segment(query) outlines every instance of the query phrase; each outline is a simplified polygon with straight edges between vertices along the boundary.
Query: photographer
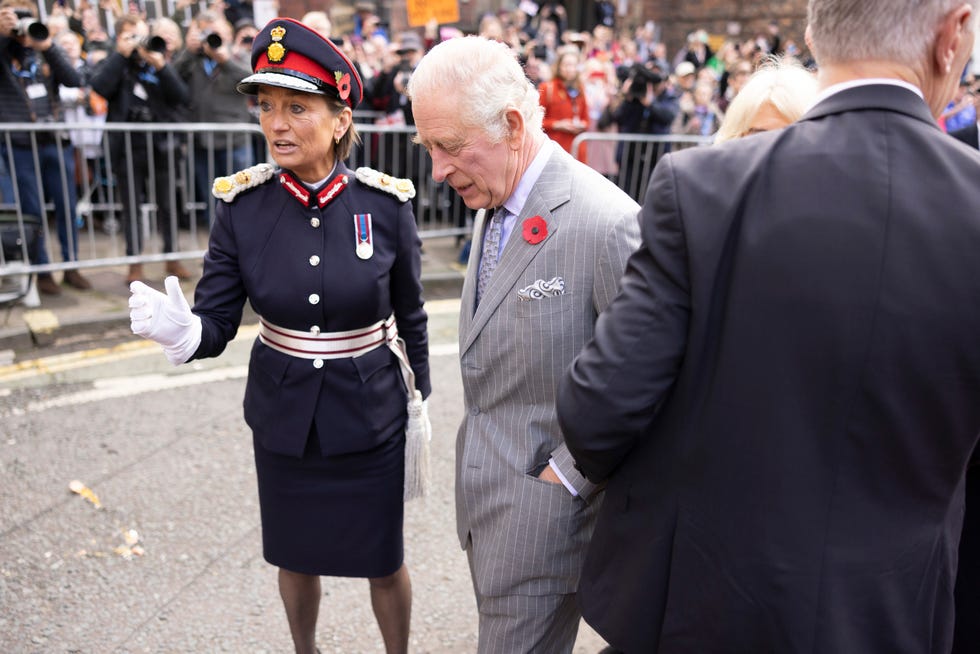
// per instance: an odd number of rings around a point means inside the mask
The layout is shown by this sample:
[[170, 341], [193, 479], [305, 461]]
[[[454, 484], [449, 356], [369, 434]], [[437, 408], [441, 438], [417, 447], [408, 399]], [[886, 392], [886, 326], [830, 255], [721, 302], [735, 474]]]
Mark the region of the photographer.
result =
[[[369, 95], [371, 107], [383, 115], [375, 120], [378, 125], [396, 127], [414, 125], [411, 103], [405, 93], [409, 78], [424, 52], [421, 38], [415, 32], [407, 32], [400, 35], [397, 41], [392, 43], [385, 57], [383, 69], [375, 76]], [[412, 163], [411, 148], [406, 147], [407, 143], [405, 133], [379, 133], [377, 140], [379, 167], [390, 171], [395, 176], [413, 178], [415, 171], [410, 169]]]
[[[248, 123], [252, 120], [248, 108], [247, 97], [235, 90], [239, 81], [250, 74], [252, 68], [243, 66], [232, 56], [233, 35], [231, 26], [223, 17], [206, 10], [195, 17], [186, 35], [187, 48], [174, 64], [178, 73], [187, 86], [190, 96], [187, 119], [192, 122], [211, 123]], [[195, 201], [207, 204], [206, 217], [209, 226], [213, 219], [214, 202], [210, 190], [213, 179], [247, 167], [255, 162], [250, 160], [246, 133], [194, 133], [194, 146], [188, 157], [192, 159]]]
[[[670, 133], [672, 124], [679, 111], [679, 103], [662, 71], [639, 64], [628, 67], [622, 67], [616, 72], [622, 81], [620, 94], [612, 101], [607, 109], [608, 114], [607, 121], [617, 124], [619, 133], [664, 135]], [[619, 142], [616, 156], [620, 169], [620, 185], [632, 192], [637, 189], [665, 149], [660, 147], [644, 147], [644, 144]]]
[[[171, 122], [179, 119], [189, 99], [187, 87], [165, 57], [166, 44], [161, 37], [150, 37], [146, 23], [136, 15], [128, 14], [120, 17], [116, 24], [116, 50], [98, 65], [90, 81], [91, 88], [108, 101], [108, 122], [144, 123]], [[117, 201], [123, 204], [122, 222], [126, 240], [128, 257], [138, 255], [142, 250], [142, 236], [139, 205], [155, 199], [165, 253], [173, 252], [178, 222], [171, 196], [170, 169], [180, 159], [176, 149], [177, 136], [159, 132], [149, 139], [141, 131], [131, 135], [129, 140], [123, 132], [112, 132], [110, 136], [110, 157], [117, 184]], [[186, 278], [189, 274], [178, 261], [167, 261], [167, 273]], [[127, 283], [144, 278], [141, 264], [130, 264]], [[149, 185], [151, 173], [155, 183], [152, 190]]]
[[384, 68], [375, 78], [371, 96], [371, 107], [387, 115], [379, 122], [389, 125], [414, 125], [411, 109], [411, 103], [404, 93], [410, 76], [424, 52], [421, 38], [415, 32], [408, 32], [400, 35], [399, 39], [392, 45], [385, 60]]
[[[3, 122], [55, 122], [62, 119], [58, 86], [77, 88], [84, 82], [65, 54], [53, 41], [47, 28], [36, 19], [34, 3], [23, 0], [6, 0], [0, 4], [0, 110]], [[38, 168], [35, 167], [31, 133], [10, 133], [10, 151], [6, 139], [0, 140], [0, 155], [8, 165], [12, 154], [16, 182], [23, 214], [42, 217], [44, 197], [39, 193], [38, 176], [44, 193], [55, 204], [57, 227], [63, 260], [78, 261], [78, 231], [75, 212], [76, 199], [74, 150], [66, 135], [43, 131], [36, 133]], [[37, 276], [37, 288], [42, 294], [57, 295], [62, 291], [49, 272]], [[30, 256], [31, 264], [49, 264], [43, 229]], [[91, 289], [90, 283], [76, 270], [67, 270], [63, 282], [81, 290]]]

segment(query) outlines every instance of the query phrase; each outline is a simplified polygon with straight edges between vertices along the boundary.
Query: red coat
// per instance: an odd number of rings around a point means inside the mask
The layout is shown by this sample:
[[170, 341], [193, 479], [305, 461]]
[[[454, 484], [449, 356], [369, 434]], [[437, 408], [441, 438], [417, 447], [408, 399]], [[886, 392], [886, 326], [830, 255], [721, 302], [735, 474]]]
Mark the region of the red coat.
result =
[[[580, 87], [577, 96], [573, 99], [561, 80], [554, 79], [539, 85], [540, 102], [545, 111], [543, 126], [544, 130], [549, 137], [561, 145], [566, 151], [571, 152], [572, 144], [576, 135], [566, 131], [554, 130], [554, 124], [558, 121], [566, 120], [576, 117], [588, 124], [588, 110], [584, 90]], [[586, 149], [583, 144], [576, 155], [581, 162], [586, 162]]]

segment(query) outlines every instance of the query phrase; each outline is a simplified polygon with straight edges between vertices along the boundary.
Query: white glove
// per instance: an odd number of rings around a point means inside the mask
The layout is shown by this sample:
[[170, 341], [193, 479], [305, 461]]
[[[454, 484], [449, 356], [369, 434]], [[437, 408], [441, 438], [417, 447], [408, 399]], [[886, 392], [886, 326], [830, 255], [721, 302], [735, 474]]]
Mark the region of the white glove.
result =
[[202, 326], [200, 317], [192, 313], [176, 276], [169, 276], [165, 279], [166, 295], [155, 290], [140, 281], [135, 281], [130, 284], [131, 295], [129, 302], [132, 332], [159, 343], [168, 359], [174, 365], [178, 365], [188, 360], [197, 349], [201, 341]]

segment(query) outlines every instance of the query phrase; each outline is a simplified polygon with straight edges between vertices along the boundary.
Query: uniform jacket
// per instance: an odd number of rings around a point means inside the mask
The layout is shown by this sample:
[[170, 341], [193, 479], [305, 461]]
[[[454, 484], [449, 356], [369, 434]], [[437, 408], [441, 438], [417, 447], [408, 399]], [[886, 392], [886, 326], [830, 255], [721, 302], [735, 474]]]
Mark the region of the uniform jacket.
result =
[[[474, 310], [476, 281], [482, 249], [483, 219], [477, 225], [462, 294], [459, 331], [461, 367], [466, 413], [458, 433], [456, 500], [458, 537], [465, 548], [471, 536], [476, 589], [484, 595], [573, 593], [598, 502], [587, 503], [595, 490], [571, 465], [556, 418], [554, 403], [558, 378], [592, 334], [596, 316], [614, 296], [628, 256], [638, 244], [637, 205], [616, 186], [548, 140], [552, 154], [517, 220], [478, 308]], [[583, 493], [574, 498], [566, 488], [534, 478], [553, 454], [568, 479]], [[519, 290], [558, 277], [564, 281], [564, 295], [522, 301]], [[533, 245], [521, 235], [524, 220], [538, 215], [547, 223], [547, 238]]]
[[870, 84], [832, 94], [787, 129], [671, 155], [657, 164], [641, 216], [643, 244], [630, 261], [622, 292], [599, 319], [595, 341], [585, 349], [560, 387], [558, 407], [569, 448], [590, 480], [609, 480], [578, 593], [584, 616], [612, 645], [627, 652], [948, 653], [953, 623], [952, 595], [963, 506], [964, 472], [980, 431], [980, 194], [980, 158], [940, 132], [925, 103], [907, 88]]
[[[236, 334], [246, 299], [260, 316], [274, 325], [293, 330], [331, 332], [361, 329], [394, 313], [416, 377], [416, 387], [427, 397], [430, 391], [425, 313], [420, 278], [420, 241], [410, 203], [360, 183], [344, 165], [339, 163], [332, 180], [346, 174], [350, 184], [321, 209], [302, 205], [284, 185], [289, 171], [281, 171], [268, 181], [235, 197], [231, 203], [218, 202], [202, 277], [196, 288], [193, 311], [202, 318], [202, 341], [193, 358], [216, 357]], [[383, 346], [355, 358], [327, 359], [319, 369], [312, 360], [293, 357], [272, 349], [256, 339], [252, 350], [244, 401], [244, 418], [264, 448], [282, 454], [300, 456], [313, 427], [324, 455], [369, 450], [405, 427], [407, 397], [395, 354]], [[373, 255], [365, 261], [355, 255], [355, 214], [370, 214], [373, 233]]]

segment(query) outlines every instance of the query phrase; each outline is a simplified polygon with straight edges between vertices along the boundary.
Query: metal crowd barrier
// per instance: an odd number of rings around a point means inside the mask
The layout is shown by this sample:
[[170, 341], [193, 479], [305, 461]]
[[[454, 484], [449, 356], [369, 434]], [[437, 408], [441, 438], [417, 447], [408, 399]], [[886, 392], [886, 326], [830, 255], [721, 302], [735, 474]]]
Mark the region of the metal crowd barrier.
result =
[[[0, 237], [0, 283], [9, 276], [74, 269], [201, 258], [205, 252], [215, 200], [209, 193], [212, 178], [234, 172], [240, 166], [270, 160], [260, 128], [256, 124], [35, 123], [0, 123], [0, 153], [7, 153], [0, 162]], [[432, 181], [429, 156], [411, 141], [415, 128], [356, 124], [363, 141], [347, 162], [351, 169], [366, 165], [413, 181], [417, 190], [413, 202], [421, 238], [453, 236], [463, 240], [471, 231], [473, 214], [447, 184]], [[615, 150], [615, 169], [602, 171], [640, 202], [656, 159], [667, 151], [709, 142], [711, 138], [588, 133], [577, 136], [576, 142], [597, 153], [603, 148]], [[51, 142], [52, 134], [62, 163], [57, 177], [64, 184], [73, 183], [78, 192], [75, 208], [78, 241], [68, 229], [69, 251], [77, 249], [77, 257], [63, 257], [52, 200], [39, 181], [43, 178], [38, 142]], [[18, 169], [13, 154], [14, 137], [23, 139], [28, 137], [30, 152], [39, 194], [45, 198], [39, 219], [25, 214], [17, 188]], [[41, 233], [51, 262], [41, 265], [28, 260], [33, 233]], [[128, 255], [123, 226], [128, 225], [134, 241], [142, 240], [142, 249]], [[136, 197], [134, 170], [146, 171], [146, 194]], [[74, 150], [75, 178], [69, 181], [64, 157]], [[172, 251], [163, 253], [164, 236], [170, 236]], [[203, 169], [206, 183], [197, 185]], [[0, 286], [0, 302], [4, 301], [4, 289]], [[4, 171], [9, 183], [4, 192]], [[69, 194], [62, 188], [66, 205]]]
[[711, 144], [714, 138], [709, 136], [628, 134], [611, 132], [587, 132], [575, 136], [571, 152], [578, 153], [580, 148], [585, 148], [586, 161], [613, 181], [637, 202], [643, 204], [648, 182], [658, 160], [666, 153], [679, 151], [691, 147]]

